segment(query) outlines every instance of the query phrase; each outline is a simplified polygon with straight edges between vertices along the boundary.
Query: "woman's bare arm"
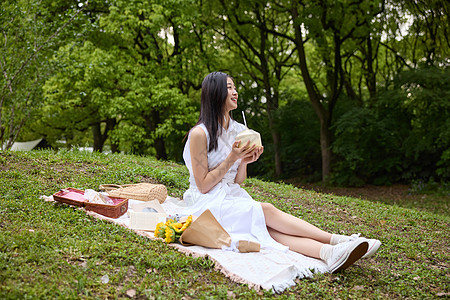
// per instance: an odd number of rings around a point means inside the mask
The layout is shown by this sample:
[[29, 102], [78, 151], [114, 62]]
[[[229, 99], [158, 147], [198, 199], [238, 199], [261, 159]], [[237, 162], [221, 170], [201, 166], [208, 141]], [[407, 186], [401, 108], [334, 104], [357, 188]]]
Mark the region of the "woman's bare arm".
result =
[[256, 161], [263, 152], [264, 148], [262, 147], [255, 147], [247, 156], [243, 158], [240, 165], [239, 165], [235, 179], [235, 183], [240, 184], [247, 178], [247, 165], [252, 162]]
[[205, 133], [201, 128], [197, 127], [190, 132], [190, 151], [192, 164], [192, 168], [195, 181], [198, 188], [201, 193], [206, 193], [214, 187], [217, 183], [221, 181], [224, 176], [230, 168], [237, 160], [250, 154], [253, 148], [237, 148], [237, 143], [233, 144], [232, 150], [225, 160], [221, 164], [211, 171], [208, 170], [207, 145], [207, 138]]

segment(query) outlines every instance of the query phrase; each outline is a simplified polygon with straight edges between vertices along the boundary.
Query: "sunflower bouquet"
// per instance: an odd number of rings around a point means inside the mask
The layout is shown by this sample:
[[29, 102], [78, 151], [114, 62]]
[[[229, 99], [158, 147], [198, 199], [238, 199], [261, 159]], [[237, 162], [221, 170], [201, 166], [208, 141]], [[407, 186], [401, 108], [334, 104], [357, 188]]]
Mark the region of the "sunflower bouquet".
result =
[[184, 231], [191, 225], [192, 221], [192, 215], [187, 217], [186, 222], [177, 222], [172, 219], [167, 220], [165, 223], [161, 222], [157, 224], [156, 228], [154, 233], [155, 237], [163, 238], [166, 243], [170, 243], [177, 242]]

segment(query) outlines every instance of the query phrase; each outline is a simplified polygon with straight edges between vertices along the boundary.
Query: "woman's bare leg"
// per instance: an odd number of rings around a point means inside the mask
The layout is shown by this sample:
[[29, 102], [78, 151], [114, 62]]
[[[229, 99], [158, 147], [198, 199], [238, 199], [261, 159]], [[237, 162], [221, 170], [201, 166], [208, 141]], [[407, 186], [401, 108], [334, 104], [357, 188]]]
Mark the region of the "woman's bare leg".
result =
[[313, 239], [295, 236], [289, 235], [278, 231], [271, 228], [268, 228], [269, 233], [275, 241], [279, 242], [279, 243], [289, 247], [290, 250], [294, 251], [307, 256], [320, 259], [320, 250], [324, 244], [318, 241]]
[[279, 232], [287, 235], [292, 236], [307, 238], [315, 240], [321, 243], [329, 244], [332, 235], [301, 219], [297, 218], [278, 209], [269, 203], [261, 203], [263, 210], [267, 227], [271, 228]]

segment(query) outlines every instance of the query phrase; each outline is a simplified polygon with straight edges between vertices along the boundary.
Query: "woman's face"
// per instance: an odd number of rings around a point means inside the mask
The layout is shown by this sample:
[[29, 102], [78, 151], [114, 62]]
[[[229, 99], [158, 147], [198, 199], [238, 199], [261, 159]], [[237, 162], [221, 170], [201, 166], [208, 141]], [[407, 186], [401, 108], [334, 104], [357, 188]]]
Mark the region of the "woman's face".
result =
[[238, 94], [236, 90], [236, 88], [232, 79], [228, 77], [227, 80], [227, 88], [228, 92], [227, 97], [225, 103], [225, 110], [229, 112], [230, 111], [235, 109], [239, 106], [237, 104]]

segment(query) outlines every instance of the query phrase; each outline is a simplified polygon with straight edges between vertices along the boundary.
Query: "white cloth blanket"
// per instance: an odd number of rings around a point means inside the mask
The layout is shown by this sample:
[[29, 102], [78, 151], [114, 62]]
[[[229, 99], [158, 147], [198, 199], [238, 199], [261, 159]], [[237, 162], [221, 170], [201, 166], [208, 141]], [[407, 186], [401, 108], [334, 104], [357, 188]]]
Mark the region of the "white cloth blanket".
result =
[[[323, 273], [328, 272], [328, 267], [323, 261], [311, 258], [292, 251], [282, 251], [274, 249], [263, 249], [259, 252], [245, 253], [241, 253], [230, 251], [226, 251], [219, 249], [212, 249], [199, 246], [186, 246], [175, 244], [168, 244], [182, 252], [197, 257], [209, 257], [215, 264], [215, 268], [219, 270], [232, 281], [239, 283], [246, 284], [251, 288], [258, 290], [263, 289], [268, 290], [272, 290], [277, 293], [282, 293], [285, 289], [295, 285], [295, 279], [300, 278], [312, 277], [316, 273]], [[116, 219], [106, 217], [91, 211], [86, 211], [87, 214], [99, 219], [107, 220], [130, 229], [130, 220], [127, 213]], [[168, 200], [162, 206], [169, 215], [177, 199], [168, 197]], [[153, 232], [133, 230], [138, 234], [145, 236], [151, 239], [155, 239]], [[143, 202], [129, 199], [129, 210], [132, 210], [131, 205]], [[42, 196], [47, 201], [53, 201], [52, 197]]]

